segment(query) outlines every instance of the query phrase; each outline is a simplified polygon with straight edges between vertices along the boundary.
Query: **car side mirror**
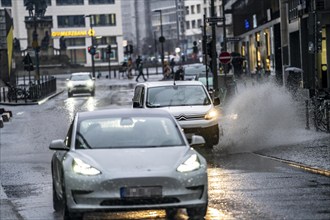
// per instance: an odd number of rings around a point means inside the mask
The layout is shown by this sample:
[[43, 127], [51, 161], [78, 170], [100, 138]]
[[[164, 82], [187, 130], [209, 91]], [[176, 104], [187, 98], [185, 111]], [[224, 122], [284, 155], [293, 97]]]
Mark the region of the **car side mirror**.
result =
[[64, 141], [60, 139], [56, 140], [54, 140], [50, 143], [49, 148], [51, 150], [55, 150], [68, 151], [69, 149], [64, 143]]
[[220, 105], [221, 101], [220, 103], [220, 98], [219, 97], [215, 97], [214, 100], [214, 105], [216, 106]]
[[133, 108], [141, 108], [141, 106], [139, 102], [137, 101], [133, 101]]
[[202, 136], [196, 135], [192, 135], [191, 140], [190, 146], [193, 147], [197, 147], [204, 146], [205, 144], [205, 140]]

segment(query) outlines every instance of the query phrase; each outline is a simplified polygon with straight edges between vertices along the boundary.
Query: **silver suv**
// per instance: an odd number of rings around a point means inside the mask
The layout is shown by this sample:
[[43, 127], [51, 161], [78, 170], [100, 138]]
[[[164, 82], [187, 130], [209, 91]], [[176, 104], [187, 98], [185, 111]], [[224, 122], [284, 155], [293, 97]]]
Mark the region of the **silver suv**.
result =
[[135, 88], [133, 100], [133, 108], [160, 108], [168, 110], [178, 121], [185, 133], [188, 139], [194, 134], [203, 136], [208, 147], [218, 144], [220, 134], [222, 134], [221, 126], [219, 126], [219, 119], [221, 112], [219, 98], [215, 98], [214, 103], [202, 82], [196, 81], [160, 81], [156, 82], [150, 82], [138, 83]]

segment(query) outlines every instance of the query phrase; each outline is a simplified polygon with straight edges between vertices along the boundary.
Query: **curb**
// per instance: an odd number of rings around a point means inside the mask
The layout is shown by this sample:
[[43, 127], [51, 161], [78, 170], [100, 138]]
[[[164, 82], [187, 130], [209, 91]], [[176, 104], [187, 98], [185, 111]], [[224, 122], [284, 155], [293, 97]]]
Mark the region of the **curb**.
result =
[[29, 102], [25, 103], [26, 102], [20, 103], [16, 102], [14, 103], [0, 102], [0, 105], [10, 106], [14, 106], [31, 105], [40, 105], [44, 103], [48, 100], [55, 97], [60, 94], [64, 92], [64, 90], [61, 90], [61, 91], [53, 93], [53, 94], [41, 100], [33, 102]]
[[257, 153], [253, 153], [259, 156], [271, 159], [284, 163], [286, 163], [291, 166], [308, 171], [309, 172], [330, 177], [330, 170], [328, 170], [312, 167], [299, 163], [292, 161], [279, 158], [265, 155]]

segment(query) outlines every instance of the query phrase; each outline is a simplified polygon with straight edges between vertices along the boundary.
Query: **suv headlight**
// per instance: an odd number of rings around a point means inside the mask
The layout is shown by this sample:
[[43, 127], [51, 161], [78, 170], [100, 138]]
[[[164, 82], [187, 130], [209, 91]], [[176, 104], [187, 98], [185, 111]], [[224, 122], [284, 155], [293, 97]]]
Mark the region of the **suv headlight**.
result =
[[219, 115], [218, 111], [214, 109], [209, 110], [205, 115], [204, 117], [207, 121], [208, 120], [216, 119]]
[[94, 84], [92, 80], [88, 80], [90, 81], [87, 81], [87, 86], [89, 87], [93, 87]]
[[189, 172], [199, 169], [201, 166], [200, 162], [197, 155], [195, 154], [192, 155], [184, 162], [179, 166], [178, 165], [177, 171], [180, 172]]
[[72, 88], [73, 86], [73, 84], [70, 80], [67, 84], [67, 87]]
[[77, 158], [74, 158], [72, 164], [72, 168], [75, 173], [90, 176], [97, 175], [101, 173], [99, 170], [86, 163], [81, 160]]

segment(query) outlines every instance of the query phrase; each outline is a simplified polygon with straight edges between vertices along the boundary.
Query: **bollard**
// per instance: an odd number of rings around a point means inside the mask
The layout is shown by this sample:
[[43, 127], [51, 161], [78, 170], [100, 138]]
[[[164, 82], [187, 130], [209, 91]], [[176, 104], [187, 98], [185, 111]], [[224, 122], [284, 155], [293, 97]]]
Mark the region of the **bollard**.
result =
[[309, 130], [310, 129], [309, 122], [309, 101], [307, 100], [305, 101], [306, 107], [306, 129]]
[[329, 102], [326, 102], [325, 109], [326, 113], [327, 127], [327, 132], [330, 133], [330, 109]]

